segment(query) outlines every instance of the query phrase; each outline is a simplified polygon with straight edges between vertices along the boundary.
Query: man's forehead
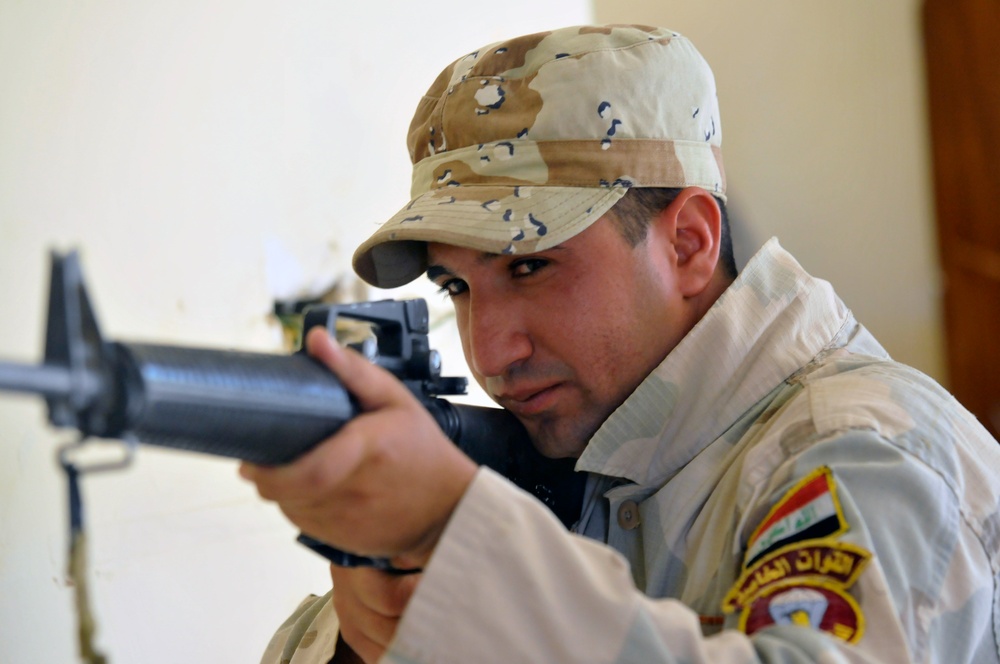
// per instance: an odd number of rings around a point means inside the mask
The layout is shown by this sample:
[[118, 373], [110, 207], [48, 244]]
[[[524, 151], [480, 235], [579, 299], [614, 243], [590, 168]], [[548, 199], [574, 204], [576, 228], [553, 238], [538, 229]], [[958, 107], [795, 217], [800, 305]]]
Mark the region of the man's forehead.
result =
[[505, 254], [485, 251], [479, 249], [438, 242], [427, 242], [427, 256], [428, 264], [439, 262], [443, 260], [452, 259], [472, 260], [481, 261], [489, 261], [501, 258]]
[[595, 228], [602, 226], [611, 213], [611, 210], [595, 222], [559, 244], [537, 251], [521, 253], [499, 253], [484, 251], [479, 249], [438, 242], [426, 242], [426, 263], [428, 267], [428, 277], [433, 267], [435, 273], [440, 274], [442, 269], [447, 272], [451, 272], [459, 265], [486, 265], [504, 258], [523, 258], [551, 252], [558, 252], [571, 251], [587, 236], [595, 232]]
[[504, 255], [466, 247], [435, 242], [429, 242], [426, 249], [427, 253], [428, 276], [433, 278], [434, 274], [439, 274], [442, 270], [450, 272], [455, 266], [471, 262], [478, 265], [493, 262]]

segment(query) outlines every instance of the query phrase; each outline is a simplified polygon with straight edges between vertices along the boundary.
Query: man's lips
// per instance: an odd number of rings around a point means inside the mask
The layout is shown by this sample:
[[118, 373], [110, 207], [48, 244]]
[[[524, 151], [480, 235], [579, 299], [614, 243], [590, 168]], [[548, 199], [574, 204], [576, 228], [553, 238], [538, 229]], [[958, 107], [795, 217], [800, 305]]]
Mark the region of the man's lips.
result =
[[558, 393], [563, 385], [561, 382], [544, 385], [525, 387], [506, 391], [496, 396], [496, 400], [504, 407], [517, 415], [526, 416], [535, 415], [549, 409], [554, 406], [559, 397]]

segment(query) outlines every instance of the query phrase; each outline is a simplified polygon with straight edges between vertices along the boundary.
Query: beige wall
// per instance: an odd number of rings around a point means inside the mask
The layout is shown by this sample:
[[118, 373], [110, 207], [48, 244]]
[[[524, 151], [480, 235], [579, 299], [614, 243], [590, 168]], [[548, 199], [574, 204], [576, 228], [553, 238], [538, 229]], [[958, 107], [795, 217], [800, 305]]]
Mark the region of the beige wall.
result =
[[793, 0], [594, 0], [596, 21], [663, 25], [689, 36], [711, 63], [718, 81], [723, 122], [723, 149], [734, 216], [754, 247], [774, 234], [813, 274], [830, 280], [861, 321], [873, 331], [893, 356], [944, 380], [939, 290], [919, 16], [918, 0], [845, 0], [841, 2], [797, 2]]

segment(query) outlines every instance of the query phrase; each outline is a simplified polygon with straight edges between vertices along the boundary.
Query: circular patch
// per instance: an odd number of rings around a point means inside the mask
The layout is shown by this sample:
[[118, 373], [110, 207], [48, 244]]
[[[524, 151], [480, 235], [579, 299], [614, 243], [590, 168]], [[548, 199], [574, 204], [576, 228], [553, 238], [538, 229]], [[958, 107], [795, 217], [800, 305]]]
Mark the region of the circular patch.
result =
[[825, 631], [850, 643], [857, 642], [861, 638], [864, 628], [864, 618], [858, 603], [841, 587], [816, 581], [799, 580], [793, 585], [778, 585], [766, 590], [745, 607], [740, 618], [740, 629], [749, 635], [773, 625], [797, 625]]

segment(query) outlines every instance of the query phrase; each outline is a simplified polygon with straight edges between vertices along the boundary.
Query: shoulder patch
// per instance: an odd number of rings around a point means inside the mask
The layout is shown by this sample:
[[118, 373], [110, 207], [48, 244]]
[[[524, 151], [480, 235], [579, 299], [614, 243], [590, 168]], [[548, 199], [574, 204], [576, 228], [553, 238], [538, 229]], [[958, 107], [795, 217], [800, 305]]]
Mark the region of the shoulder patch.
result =
[[793, 542], [833, 536], [844, 532], [848, 529], [836, 492], [836, 485], [830, 470], [824, 466], [815, 470], [789, 489], [770, 511], [749, 538], [744, 565], [748, 567], [767, 554]]
[[797, 624], [828, 632], [848, 642], [860, 640], [864, 627], [864, 616], [857, 602], [848, 594], [847, 589], [854, 584], [872, 556], [870, 552], [854, 544], [827, 539], [820, 539], [793, 543], [766, 555], [743, 573], [723, 600], [723, 610], [726, 614], [740, 611], [739, 628], [749, 635], [771, 625]]

